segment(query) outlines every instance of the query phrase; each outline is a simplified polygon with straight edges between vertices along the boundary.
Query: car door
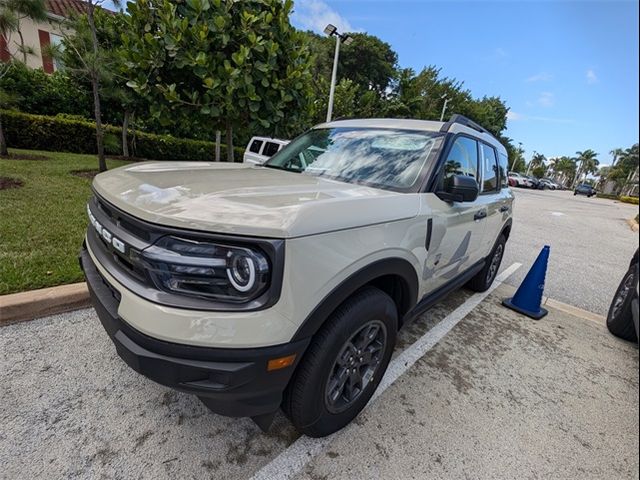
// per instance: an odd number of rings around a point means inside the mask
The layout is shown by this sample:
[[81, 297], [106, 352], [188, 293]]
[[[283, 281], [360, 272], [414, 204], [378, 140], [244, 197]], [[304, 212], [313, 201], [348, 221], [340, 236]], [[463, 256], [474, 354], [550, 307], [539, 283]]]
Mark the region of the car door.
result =
[[[441, 199], [433, 192], [421, 194], [421, 212], [427, 221], [427, 236], [425, 244], [428, 252], [423, 271], [422, 295], [439, 287], [466, 271], [481, 259], [485, 223], [481, 213], [483, 206], [478, 202], [448, 202]], [[458, 135], [452, 142], [439, 174], [440, 190], [453, 175], [467, 175], [479, 179], [479, 147], [476, 139], [465, 135]]]
[[486, 213], [485, 219], [481, 220], [485, 223], [482, 243], [480, 249], [481, 258], [488, 256], [492, 249], [504, 222], [503, 218], [505, 214], [509, 209], [509, 204], [507, 196], [502, 196], [502, 183], [500, 169], [497, 152], [494, 147], [484, 142], [480, 142], [480, 161], [482, 166], [481, 187], [478, 202], [480, 209]]

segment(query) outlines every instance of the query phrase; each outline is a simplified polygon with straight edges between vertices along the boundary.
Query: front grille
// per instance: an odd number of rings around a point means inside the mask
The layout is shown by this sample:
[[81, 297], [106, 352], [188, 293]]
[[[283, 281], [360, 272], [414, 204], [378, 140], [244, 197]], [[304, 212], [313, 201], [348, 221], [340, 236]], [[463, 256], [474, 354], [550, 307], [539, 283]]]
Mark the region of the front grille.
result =
[[150, 233], [144, 229], [137, 226], [120, 211], [109, 205], [104, 201], [98, 197], [96, 197], [96, 203], [98, 207], [115, 225], [141, 240], [148, 242], [150, 239]]

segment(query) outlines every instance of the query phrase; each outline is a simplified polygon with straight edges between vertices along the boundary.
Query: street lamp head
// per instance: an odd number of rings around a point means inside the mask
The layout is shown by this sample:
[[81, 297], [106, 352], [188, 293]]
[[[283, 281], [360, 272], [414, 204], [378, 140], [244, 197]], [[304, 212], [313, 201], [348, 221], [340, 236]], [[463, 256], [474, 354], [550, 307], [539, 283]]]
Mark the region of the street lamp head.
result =
[[343, 43], [344, 45], [348, 45], [352, 43], [354, 39], [353, 38], [353, 37], [349, 35], [345, 35], [343, 39]]
[[337, 30], [337, 29], [334, 25], [330, 24], [328, 24], [325, 28], [323, 32], [329, 36], [333, 35]]

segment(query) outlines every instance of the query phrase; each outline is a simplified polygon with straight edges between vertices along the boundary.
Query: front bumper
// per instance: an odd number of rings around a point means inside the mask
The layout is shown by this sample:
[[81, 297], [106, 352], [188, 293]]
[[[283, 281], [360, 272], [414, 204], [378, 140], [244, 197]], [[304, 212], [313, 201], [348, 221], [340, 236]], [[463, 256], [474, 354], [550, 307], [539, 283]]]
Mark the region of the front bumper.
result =
[[[117, 315], [121, 295], [100, 274], [87, 250], [83, 249], [80, 256], [80, 263], [85, 275], [92, 302], [102, 324], [113, 342], [120, 357], [135, 371], [158, 383], [184, 392], [196, 394], [214, 412], [229, 416], [256, 416], [271, 413], [278, 409], [282, 399], [282, 394], [307, 346], [309, 339], [281, 345], [259, 348], [212, 348], [172, 343], [143, 334], [132, 327]], [[271, 359], [297, 354], [293, 365], [279, 370], [267, 372], [267, 363]]]

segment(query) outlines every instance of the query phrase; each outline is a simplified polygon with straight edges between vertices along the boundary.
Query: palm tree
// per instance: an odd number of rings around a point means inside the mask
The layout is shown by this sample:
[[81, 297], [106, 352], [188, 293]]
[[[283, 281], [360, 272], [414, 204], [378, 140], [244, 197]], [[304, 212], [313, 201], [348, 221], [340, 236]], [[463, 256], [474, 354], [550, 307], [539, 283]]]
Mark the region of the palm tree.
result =
[[527, 174], [532, 170], [545, 165], [546, 157], [542, 154], [534, 151], [532, 158], [529, 163], [527, 170]]
[[554, 164], [554, 174], [559, 175], [560, 181], [563, 185], [566, 185], [567, 179], [574, 178], [576, 171], [576, 159], [567, 156], [563, 156], [555, 159]]
[[583, 175], [587, 175], [591, 173], [596, 173], [599, 162], [597, 159], [598, 154], [594, 151], [590, 149], [584, 151], [580, 151], [576, 152], [576, 159], [580, 166], [573, 181], [572, 188], [574, 187], [578, 181]]
[[618, 159], [619, 158], [625, 153], [624, 149], [620, 148], [616, 148], [608, 152], [613, 156], [613, 160], [611, 166], [612, 167], [614, 167]]

